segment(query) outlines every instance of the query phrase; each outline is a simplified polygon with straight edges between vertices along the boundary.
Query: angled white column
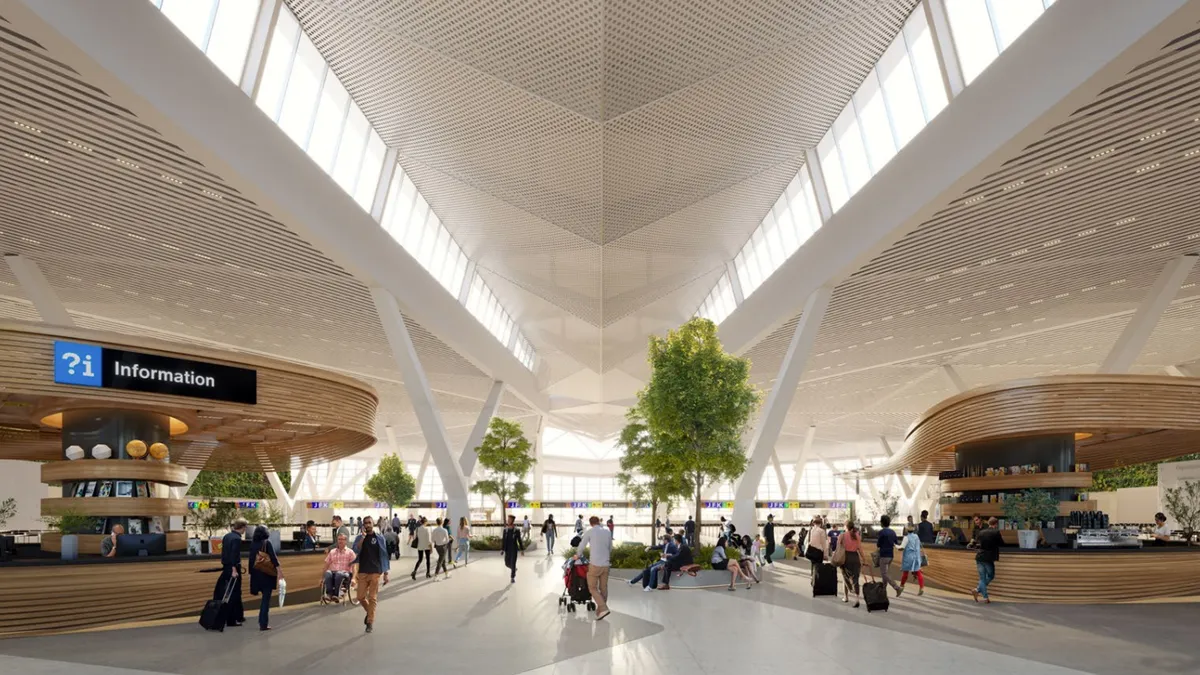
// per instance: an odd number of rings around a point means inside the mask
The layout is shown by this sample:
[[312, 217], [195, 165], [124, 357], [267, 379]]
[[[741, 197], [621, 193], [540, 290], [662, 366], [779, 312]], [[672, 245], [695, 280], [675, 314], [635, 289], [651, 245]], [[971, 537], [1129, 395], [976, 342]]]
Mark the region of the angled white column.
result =
[[778, 484], [780, 488], [780, 494], [785, 495], [788, 488], [787, 482], [783, 475], [781, 464], [776, 451], [772, 449], [770, 460], [773, 468], [776, 475]]
[[278, 18], [282, 0], [264, 0], [260, 6], [252, 32], [245, 65], [240, 80], [239, 85], [243, 92], [253, 100], [257, 94], [258, 86], [265, 66], [267, 53], [272, 35]]
[[749, 450], [750, 458], [749, 465], [737, 484], [732, 520], [741, 532], [753, 532], [756, 521], [755, 498], [762, 475], [773, 451], [819, 330], [832, 294], [832, 287], [822, 286], [812, 293], [806, 303], [789, 345], [773, 387], [767, 398], [751, 441]]
[[926, 15], [946, 91], [947, 99], [951, 100], [961, 92], [966, 85], [961, 65], [955, 47], [944, 0], [926, 0], [922, 3]]
[[[907, 480], [901, 471], [897, 471], [895, 475], [904, 493], [906, 499], [912, 499], [913, 491]], [[880, 436], [879, 439], [883, 450], [887, 457], [892, 458], [893, 452], [885, 436]]]
[[1179, 291], [1182, 284], [1197, 262], [1198, 258], [1196, 254], [1188, 254], [1172, 260], [1165, 266], [1117, 340], [1099, 369], [1098, 373], [1111, 374], [1126, 373], [1133, 364], [1152, 334], [1163, 313]]
[[[863, 478], [868, 492], [873, 499], [877, 499], [879, 495], [878, 490], [876, 489], [872, 479], [867, 478]], [[866, 457], [862, 455], [859, 456], [860, 464], [865, 468], [868, 464]]]
[[[535, 427], [534, 444], [535, 463], [533, 473], [532, 501], [541, 502], [544, 496], [543, 446], [542, 442], [543, 428], [545, 420], [545, 416], [539, 416]], [[536, 524], [543, 520], [543, 509], [534, 509], [532, 518]]]
[[726, 271], [729, 278], [735, 301], [735, 305], [744, 301], [744, 293], [741, 284], [739, 275], [737, 273], [736, 267], [732, 260], [726, 263]]
[[464, 477], [470, 480], [475, 472], [477, 460], [477, 449], [483, 441], [491, 421], [498, 409], [504, 388], [504, 383], [498, 380], [493, 382], [474, 427], [459, 458], [459, 463]]
[[1196, 377], [1194, 368], [1190, 366], [1181, 364], [1166, 366], [1164, 369], [1168, 374], [1177, 377]]
[[304, 463], [297, 471], [292, 474], [291, 481], [291, 486], [287, 494], [290, 504], [293, 508], [302, 485], [309, 473], [309, 465]]
[[8, 254], [4, 256], [5, 261], [27, 297], [32, 303], [44, 322], [55, 325], [71, 327], [75, 325], [73, 320], [36, 263], [32, 260], [18, 254]]
[[284, 488], [276, 470], [265, 473], [266, 478], [276, 497], [279, 507], [284, 510], [287, 520], [291, 522], [291, 509], [292, 501], [289, 496], [288, 491]]
[[427, 447], [423, 455], [415, 480], [416, 489], [418, 495], [422, 490], [424, 479], [427, 472], [428, 466], [431, 460], [431, 453]]
[[455, 523], [459, 517], [469, 517], [468, 488], [460, 467], [450, 449], [444, 424], [432, 393], [423, 367], [420, 362], [395, 298], [386, 290], [374, 286], [371, 292], [383, 329], [393, 353], [415, 413], [418, 419], [432, 459], [437, 468], [448, 498], [447, 516]]
[[394, 146], [385, 152], [383, 164], [377, 184], [370, 211], [371, 217], [377, 222], [381, 222], [388, 194], [392, 179], [398, 169], [397, 163], [398, 151]]
[[943, 373], [951, 385], [952, 389], [957, 393], [961, 393], [967, 390], [967, 386], [961, 376], [953, 366], [948, 364], [943, 364], [940, 368]]
[[[796, 460], [793, 478], [785, 494], [787, 501], [796, 501], [798, 494], [798, 488], [803, 476], [806, 465], [812, 450], [816, 429], [815, 425], [810, 425], [807, 429], [805, 435], [804, 443]], [[791, 513], [791, 517], [794, 521], [798, 516], [799, 510], [793, 509]]]
[[805, 150], [805, 169], [809, 174], [818, 206], [818, 211], [822, 223], [827, 222], [832, 218], [833, 211], [822, 166], [819, 161], [815, 148]]
[[834, 477], [840, 480], [849, 487], [849, 489], [857, 495], [861, 494], [860, 488], [852, 481], [846, 477], [833, 465], [831, 461], [822, 457], [821, 462], [833, 473]]

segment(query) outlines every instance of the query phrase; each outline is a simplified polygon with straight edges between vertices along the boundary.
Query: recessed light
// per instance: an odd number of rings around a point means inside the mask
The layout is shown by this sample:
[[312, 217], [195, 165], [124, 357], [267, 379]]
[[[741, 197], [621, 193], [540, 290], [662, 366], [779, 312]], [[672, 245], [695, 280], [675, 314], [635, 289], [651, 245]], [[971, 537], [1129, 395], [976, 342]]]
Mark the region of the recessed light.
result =
[[998, 258], [993, 257], [983, 261], [979, 265], [984, 266], [992, 264], [998, 261]]
[[1168, 246], [1172, 243], [1168, 241], [1152, 245], [1150, 248], [1153, 249], [1160, 249]]
[[904, 312], [902, 312], [902, 316], [908, 316], [914, 314], [916, 310], [908, 310]]
[[993, 311], [984, 312], [981, 316], [987, 317], [996, 314], [996, 310], [991, 310]]
[[14, 120], [13, 124], [23, 129], [37, 134], [41, 134], [43, 132], [37, 128], [27, 124]]
[[987, 291], [985, 290], [983, 291], [978, 291], [973, 293], [971, 297], [980, 297], [984, 295], [986, 295]]
[[76, 142], [71, 140], [65, 140], [66, 144], [72, 147], [82, 151], [90, 153], [93, 152], [93, 149], [85, 145]]
[[1049, 176], [1065, 170], [1070, 165], [1061, 165], [1061, 166], [1051, 169], [1045, 172], [1044, 175]]
[[1094, 290], [1096, 290], [1097, 286], [1091, 286], [1081, 289], [1083, 293], [1084, 292], [1088, 292]]
[[1051, 247], [1056, 245], [1062, 242], [1061, 238], [1056, 238], [1043, 243], [1043, 247]]
[[1144, 166], [1135, 170], [1135, 174], [1140, 174], [1152, 170], [1161, 166], [1161, 162], [1157, 162], [1152, 164]]
[[1091, 159], [1096, 159], [1110, 154], [1115, 152], [1115, 147], [1113, 148], [1109, 148], [1096, 153], [1090, 156]]
[[51, 164], [49, 160], [43, 157], [26, 152], [21, 153], [26, 157], [35, 161], [48, 165]]
[[1002, 191], [1009, 191], [1024, 184], [1024, 180], [1020, 180], [1002, 187]]
[[114, 159], [119, 163], [136, 170], [141, 168], [136, 164], [118, 157]]
[[82, 279], [81, 278], [69, 275], [66, 275], [66, 278], [75, 281], [82, 281]]
[[1009, 255], [1014, 257], [1019, 256], [1025, 254], [1029, 252], [1029, 248], [1024, 248], [1013, 252]]
[[1110, 285], [1116, 285], [1125, 283], [1128, 280], [1124, 279], [1121, 279], [1110, 282]]
[[1146, 141], [1164, 134], [1167, 133], [1167, 129], [1161, 129], [1163, 130], [1156, 131], [1139, 138], [1139, 142]]
[[1069, 296], [1071, 294], [1069, 293], [1060, 293], [1055, 296], [1055, 299], [1061, 299]]

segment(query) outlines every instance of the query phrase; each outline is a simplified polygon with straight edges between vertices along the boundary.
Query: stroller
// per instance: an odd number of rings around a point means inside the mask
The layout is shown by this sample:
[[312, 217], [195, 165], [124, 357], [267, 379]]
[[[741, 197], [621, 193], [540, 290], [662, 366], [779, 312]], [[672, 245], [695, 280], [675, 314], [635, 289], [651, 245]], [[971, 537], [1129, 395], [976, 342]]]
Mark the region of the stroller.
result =
[[594, 611], [596, 607], [588, 587], [587, 576], [589, 566], [587, 562], [583, 560], [577, 561], [572, 559], [563, 564], [565, 589], [559, 600], [559, 608], [565, 607], [567, 612], [575, 613], [577, 604], [586, 604], [588, 611]]

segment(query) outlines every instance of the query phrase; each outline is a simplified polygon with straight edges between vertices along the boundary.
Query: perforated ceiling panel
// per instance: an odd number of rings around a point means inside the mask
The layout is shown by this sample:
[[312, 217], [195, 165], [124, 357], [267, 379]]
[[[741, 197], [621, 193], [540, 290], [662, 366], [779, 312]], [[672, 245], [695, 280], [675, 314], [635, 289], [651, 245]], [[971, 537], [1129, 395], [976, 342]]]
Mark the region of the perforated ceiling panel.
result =
[[[396, 384], [401, 380], [365, 286], [207, 169], [167, 141], [10, 24], [0, 21], [0, 177], [0, 245], [5, 253], [19, 253], [38, 263], [53, 289], [82, 326], [268, 354], [360, 376], [373, 376]], [[419, 325], [407, 324], [434, 387], [446, 385], [482, 401], [489, 382], [473, 365]], [[9, 296], [0, 305], [4, 317], [38, 320], [6, 266], [0, 266], [0, 295]]]

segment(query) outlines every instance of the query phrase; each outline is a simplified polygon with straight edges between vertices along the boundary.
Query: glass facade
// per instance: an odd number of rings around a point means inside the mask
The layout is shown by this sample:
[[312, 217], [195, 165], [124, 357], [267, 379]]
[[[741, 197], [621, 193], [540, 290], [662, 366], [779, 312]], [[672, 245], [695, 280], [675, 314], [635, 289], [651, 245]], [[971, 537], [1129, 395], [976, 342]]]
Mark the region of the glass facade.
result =
[[969, 84], [1003, 51], [1009, 47], [1055, 0], [945, 0], [947, 12], [958, 58], [961, 65], [965, 82]]

